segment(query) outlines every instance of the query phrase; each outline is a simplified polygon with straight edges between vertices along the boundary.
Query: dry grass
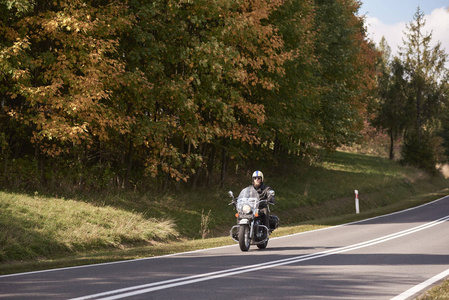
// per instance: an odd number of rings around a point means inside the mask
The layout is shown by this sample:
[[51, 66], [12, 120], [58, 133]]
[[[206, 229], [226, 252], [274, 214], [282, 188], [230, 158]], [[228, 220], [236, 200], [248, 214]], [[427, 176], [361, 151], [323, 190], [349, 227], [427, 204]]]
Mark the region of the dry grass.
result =
[[178, 235], [171, 220], [157, 220], [153, 218], [146, 218], [143, 214], [106, 206], [100, 207], [88, 203], [77, 201], [43, 197], [37, 194], [30, 196], [22, 194], [12, 194], [0, 192], [0, 209], [2, 213], [0, 217], [0, 225], [2, 229], [0, 233], [0, 261], [15, 259], [31, 259], [39, 256], [54, 254], [60, 252], [69, 252], [108, 247], [123, 248], [130, 243], [150, 244], [156, 241], [168, 240]]

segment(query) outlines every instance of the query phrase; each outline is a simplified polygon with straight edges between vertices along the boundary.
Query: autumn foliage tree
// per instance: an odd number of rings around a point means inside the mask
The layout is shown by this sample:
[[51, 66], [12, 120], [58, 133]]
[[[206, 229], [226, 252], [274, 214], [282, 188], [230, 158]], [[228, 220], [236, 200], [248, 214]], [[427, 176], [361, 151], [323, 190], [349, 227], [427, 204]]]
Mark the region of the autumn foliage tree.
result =
[[125, 114], [116, 99], [114, 92], [130, 83], [126, 81], [131, 75], [125, 72], [125, 65], [117, 51], [119, 44], [116, 37], [126, 28], [131, 26], [132, 20], [129, 15], [122, 14], [127, 11], [122, 3], [114, 3], [103, 5], [87, 5], [82, 1], [58, 2], [49, 3], [43, 1], [29, 4], [29, 9], [19, 9], [18, 2], [13, 2], [17, 11], [13, 18], [14, 22], [8, 26], [3, 22], [2, 30], [4, 34], [2, 62], [8, 69], [3, 72], [5, 81], [9, 87], [3, 94], [3, 110], [10, 118], [4, 121], [18, 123], [25, 126], [29, 134], [28, 138], [34, 148], [35, 156], [41, 166], [43, 157], [53, 157], [65, 154], [78, 161], [96, 142], [109, 143], [111, 132], [128, 133], [133, 120]]
[[361, 125], [373, 82], [375, 53], [366, 41], [362, 18], [357, 16], [358, 1], [328, 0], [286, 1], [250, 0], [158, 0], [150, 2], [141, 0], [57, 1], [1, 0], [0, 27], [0, 110], [2, 159], [5, 172], [20, 168], [19, 162], [31, 162], [36, 166], [29, 177], [59, 182], [62, 177], [83, 188], [117, 186], [155, 186], [161, 188], [173, 182], [189, 182], [193, 185], [212, 182], [213, 174], [220, 170], [222, 184], [229, 159], [244, 165], [250, 151], [257, 149], [256, 155], [302, 153], [319, 145], [331, 149], [354, 140]]

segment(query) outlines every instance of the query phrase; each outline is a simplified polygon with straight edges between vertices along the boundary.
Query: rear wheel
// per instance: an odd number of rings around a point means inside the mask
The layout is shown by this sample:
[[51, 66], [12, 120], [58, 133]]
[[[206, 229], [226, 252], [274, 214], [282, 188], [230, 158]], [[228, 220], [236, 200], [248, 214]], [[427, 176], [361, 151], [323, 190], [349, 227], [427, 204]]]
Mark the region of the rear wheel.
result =
[[239, 228], [239, 232], [238, 236], [239, 244], [241, 251], [248, 251], [250, 247], [250, 245], [249, 226], [245, 225], [240, 225]]

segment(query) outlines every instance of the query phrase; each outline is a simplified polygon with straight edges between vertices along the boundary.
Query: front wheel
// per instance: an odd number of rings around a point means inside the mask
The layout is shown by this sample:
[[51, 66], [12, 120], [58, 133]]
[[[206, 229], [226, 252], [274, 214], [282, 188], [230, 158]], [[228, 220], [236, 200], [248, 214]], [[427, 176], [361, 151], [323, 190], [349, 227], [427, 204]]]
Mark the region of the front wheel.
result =
[[240, 225], [239, 227], [239, 231], [238, 236], [239, 244], [241, 251], [248, 251], [250, 247], [250, 236], [249, 226], [245, 225]]

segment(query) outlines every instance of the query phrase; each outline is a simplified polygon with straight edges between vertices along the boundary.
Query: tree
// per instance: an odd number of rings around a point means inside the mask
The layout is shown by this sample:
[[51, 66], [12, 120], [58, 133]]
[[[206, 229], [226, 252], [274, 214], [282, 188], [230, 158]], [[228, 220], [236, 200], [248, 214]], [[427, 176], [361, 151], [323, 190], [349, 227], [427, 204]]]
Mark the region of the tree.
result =
[[379, 59], [378, 66], [379, 73], [377, 83], [378, 89], [377, 103], [374, 114], [375, 114], [372, 124], [377, 128], [386, 131], [390, 138], [390, 145], [389, 158], [394, 160], [394, 141], [402, 134], [405, 129], [409, 119], [406, 90], [407, 86], [404, 67], [401, 61], [396, 57], [390, 62], [390, 56], [391, 50], [383, 36], [379, 46], [379, 50], [382, 54]]
[[359, 136], [358, 134], [364, 125], [368, 103], [373, 99], [372, 94], [375, 84], [375, 62], [377, 58], [377, 54], [366, 39], [366, 32], [364, 26], [363, 18], [356, 16], [360, 3], [356, 1], [330, 0], [316, 0], [317, 6], [316, 30], [318, 34], [315, 53], [318, 60], [317, 72], [321, 84], [320, 109], [319, 116], [322, 129], [320, 133], [321, 137], [321, 145], [329, 149], [334, 149], [338, 146], [356, 141]]
[[[418, 7], [413, 19], [406, 27], [405, 36], [402, 46], [399, 53], [405, 71], [404, 76], [407, 83], [407, 96], [410, 103], [410, 112], [413, 117], [413, 126], [409, 126], [405, 137], [406, 142], [403, 148], [403, 162], [417, 164], [421, 167], [428, 169], [434, 169], [434, 165], [435, 161], [431, 159], [434, 151], [430, 145], [425, 146], [420, 144], [425, 141], [429, 142], [436, 134], [440, 128], [438, 123], [434, 122], [438, 117], [443, 104], [447, 99], [447, 95], [443, 92], [443, 88], [447, 81], [447, 71], [445, 64], [448, 56], [441, 47], [440, 41], [433, 47], [431, 47], [432, 33], [423, 33], [425, 24], [424, 14]], [[420, 151], [414, 151], [408, 148], [415, 148]], [[426, 158], [421, 160], [418, 156], [422, 156]], [[426, 164], [418, 163], [421, 161]]]
[[81, 159], [80, 155], [93, 146], [96, 141], [108, 142], [112, 132], [128, 133], [133, 120], [124, 115], [120, 106], [115, 101], [114, 92], [128, 84], [123, 61], [117, 51], [119, 33], [131, 25], [130, 15], [126, 15], [126, 7], [121, 3], [86, 3], [78, 1], [62, 2], [30, 1], [26, 7], [19, 5], [26, 2], [12, 2], [11, 10], [17, 9], [17, 14], [12, 18], [2, 20], [6, 34], [2, 52], [8, 55], [1, 55], [2, 65], [10, 66], [5, 79], [9, 87], [3, 96], [5, 100], [5, 109], [12, 120], [26, 127], [37, 158], [42, 170], [44, 157], [53, 157], [64, 153], [73, 155], [76, 161]]
[[358, 1], [322, 0], [313, 1], [286, 1], [270, 18], [283, 37], [285, 50], [291, 54], [291, 58], [284, 63], [285, 75], [275, 78], [279, 88], [258, 96], [263, 100], [267, 120], [261, 128], [264, 145], [273, 145], [274, 154], [299, 153], [306, 154], [318, 145], [332, 151], [341, 145], [350, 143], [356, 140], [366, 118], [366, 109], [372, 98], [371, 94], [374, 87], [376, 51], [372, 48], [366, 37], [363, 18], [356, 16], [359, 6]]
[[319, 93], [320, 89], [316, 72], [317, 60], [314, 54], [317, 33], [314, 31], [315, 21], [315, 1], [298, 1], [288, 0], [270, 16], [270, 19], [279, 30], [284, 42], [284, 51], [288, 52], [290, 56], [284, 63], [285, 74], [275, 77], [274, 81], [278, 83], [277, 88], [270, 91], [261, 93], [258, 97], [262, 100], [266, 114], [266, 121], [259, 132], [263, 142], [268, 145], [273, 144], [273, 151], [275, 155], [283, 155], [289, 152], [298, 153], [308, 145], [318, 140], [320, 125], [317, 115], [320, 107], [319, 102]]
[[0, 143], [4, 169], [9, 169], [10, 154], [39, 166], [40, 172], [57, 181], [75, 173], [78, 186], [90, 184], [94, 187], [140, 185], [163, 187], [192, 179], [192, 185], [203, 180], [211, 183], [211, 174], [220, 168], [223, 181], [227, 162], [247, 163], [249, 155], [256, 160], [272, 151], [277, 154], [298, 153], [317, 145], [331, 149], [354, 140], [362, 123], [372, 87], [375, 53], [366, 39], [362, 18], [357, 17], [358, 0], [309, 0], [305, 1], [281, 0], [154, 0], [49, 1], [37, 0], [0, 0]]
[[143, 70], [148, 81], [154, 84], [150, 94], [140, 96], [145, 99], [140, 106], [135, 106], [132, 114], [137, 116], [135, 147], [144, 148], [141, 155], [148, 172], [154, 176], [165, 172], [175, 180], [185, 180], [205, 169], [210, 173], [214, 168], [215, 157], [228, 150], [230, 142], [251, 144], [259, 142], [256, 134], [258, 127], [265, 119], [265, 108], [254, 96], [258, 91], [274, 89], [275, 83], [269, 75], [283, 72], [282, 66], [287, 57], [282, 48], [283, 43], [274, 26], [266, 21], [272, 11], [280, 5], [281, 1], [240, 1], [218, 0], [214, 1], [131, 1], [130, 8], [135, 13], [137, 22], [135, 27], [122, 45], [130, 66], [138, 66]]

